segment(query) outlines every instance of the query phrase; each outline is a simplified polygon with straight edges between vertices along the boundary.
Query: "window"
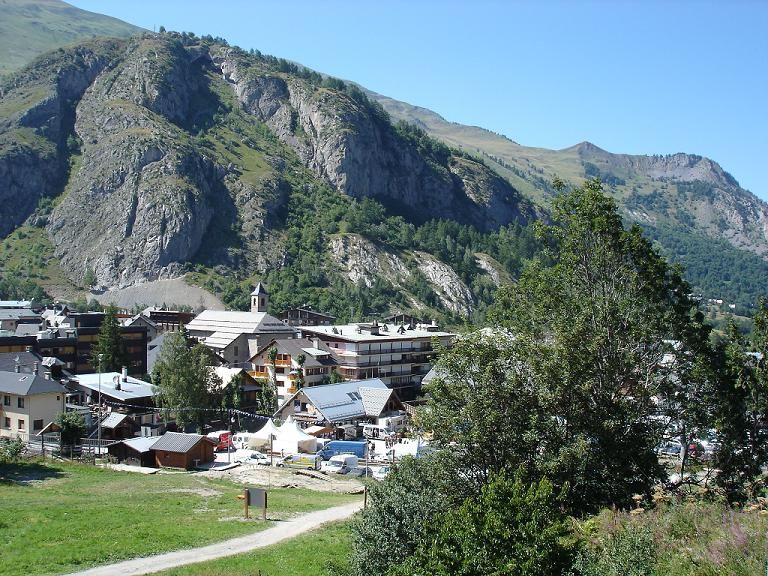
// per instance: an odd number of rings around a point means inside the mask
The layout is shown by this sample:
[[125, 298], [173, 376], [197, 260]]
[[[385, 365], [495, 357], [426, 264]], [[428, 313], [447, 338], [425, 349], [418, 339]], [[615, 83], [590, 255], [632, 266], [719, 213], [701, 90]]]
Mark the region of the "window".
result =
[[23, 419], [19, 419], [18, 422], [18, 430], [24, 430], [25, 428], [25, 422]]
[[4, 427], [8, 429], [12, 428], [11, 427], [11, 418], [9, 417], [5, 417], [4, 422]]
[[43, 427], [43, 419], [37, 419], [39, 420], [34, 420], [33, 425], [33, 430], [36, 431], [41, 430]]
[[23, 409], [24, 407], [24, 399], [23, 397], [19, 397], [17, 400], [17, 407]]
[[238, 346], [234, 346], [233, 349], [233, 353], [235, 358], [238, 358], [239, 356], [239, 348]]
[[6, 406], [10, 406], [11, 404], [11, 397], [8, 395], [4, 395], [3, 404]]

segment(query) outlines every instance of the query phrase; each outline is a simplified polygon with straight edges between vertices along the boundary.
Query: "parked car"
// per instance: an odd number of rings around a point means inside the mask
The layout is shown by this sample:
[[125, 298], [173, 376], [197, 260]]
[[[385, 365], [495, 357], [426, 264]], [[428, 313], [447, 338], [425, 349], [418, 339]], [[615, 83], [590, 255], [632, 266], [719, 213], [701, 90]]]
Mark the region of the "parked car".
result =
[[322, 461], [320, 457], [314, 454], [294, 454], [286, 456], [280, 460], [277, 464], [278, 467], [283, 467], [300, 468], [314, 470], [318, 470]]
[[242, 456], [239, 456], [236, 460], [236, 462], [251, 464], [264, 465], [270, 465], [270, 457], [258, 451], [254, 450], [249, 450], [244, 452]]
[[385, 465], [386, 466], [381, 466], [373, 471], [372, 477], [376, 480], [380, 481], [385, 479], [389, 474], [391, 470], [391, 466]]
[[362, 466], [358, 466], [358, 467], [351, 469], [348, 474], [349, 476], [368, 477], [372, 477], [373, 473], [373, 469], [370, 467]]
[[351, 454], [339, 454], [331, 457], [330, 460], [323, 462], [321, 468], [321, 472], [328, 473], [347, 474], [352, 470], [358, 467], [358, 456]]

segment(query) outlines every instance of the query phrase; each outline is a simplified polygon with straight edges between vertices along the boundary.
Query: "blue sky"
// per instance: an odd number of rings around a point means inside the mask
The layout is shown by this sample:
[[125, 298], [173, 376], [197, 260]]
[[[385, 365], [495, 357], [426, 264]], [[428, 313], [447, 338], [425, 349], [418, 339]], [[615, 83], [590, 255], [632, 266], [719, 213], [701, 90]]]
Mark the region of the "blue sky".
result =
[[526, 145], [560, 149], [587, 140], [611, 152], [638, 154], [694, 153], [712, 158], [748, 189], [768, 201], [768, 183], [763, 164], [768, 158], [768, 0], [560, 1], [466, 0], [231, 0], [215, 2], [199, 0], [69, 0], [74, 6], [117, 17], [150, 30], [160, 28], [221, 36], [234, 45], [293, 60], [324, 73], [357, 82], [376, 92], [436, 111], [450, 121], [482, 126]]

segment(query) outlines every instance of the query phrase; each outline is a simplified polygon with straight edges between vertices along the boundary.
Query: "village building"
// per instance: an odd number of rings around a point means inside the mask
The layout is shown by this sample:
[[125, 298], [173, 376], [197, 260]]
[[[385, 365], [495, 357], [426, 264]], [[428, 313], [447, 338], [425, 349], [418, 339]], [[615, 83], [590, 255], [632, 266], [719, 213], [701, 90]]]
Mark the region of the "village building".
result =
[[239, 409], [246, 411], [255, 411], [258, 404], [262, 387], [261, 383], [250, 373], [245, 368], [231, 368], [224, 366], [220, 366], [213, 369], [215, 373], [221, 380], [223, 385], [226, 386], [236, 379], [240, 398], [240, 402]]
[[167, 432], [161, 436], [151, 436], [130, 438], [110, 444], [107, 449], [109, 454], [125, 464], [159, 468], [164, 467], [190, 470], [201, 464], [215, 461], [214, 447], [217, 443], [206, 436], [173, 432]]
[[400, 325], [374, 322], [367, 323], [327, 326], [303, 326], [299, 328], [304, 337], [320, 339], [328, 347], [337, 363], [340, 375], [348, 380], [358, 380], [378, 378], [397, 391], [400, 399], [409, 400], [418, 395], [423, 377], [428, 373], [432, 365], [433, 343], [436, 339], [443, 347], [449, 347], [455, 337], [453, 333], [440, 331], [436, 324]]
[[0, 433], [0, 437], [9, 438], [20, 438], [27, 441], [55, 419], [57, 415], [65, 411], [65, 389], [60, 383], [51, 379], [49, 373], [42, 375], [34, 369], [32, 373], [0, 371]]
[[346, 425], [355, 425], [372, 422], [387, 414], [404, 410], [403, 405], [395, 391], [391, 389], [379, 378], [359, 381], [343, 382], [304, 388], [298, 390], [283, 402], [275, 413], [275, 417], [286, 420], [290, 417], [296, 421], [311, 426], [340, 427]]
[[167, 432], [152, 444], [151, 449], [154, 453], [156, 467], [169, 467], [190, 470], [202, 463], [214, 462], [215, 458], [214, 449], [217, 443], [206, 436], [195, 434], [188, 434], [172, 432]]
[[77, 375], [67, 381], [66, 385], [70, 392], [67, 396], [67, 402], [74, 405], [101, 405], [102, 413], [117, 412], [129, 415], [133, 418], [136, 427], [145, 426], [156, 426], [160, 421], [160, 415], [154, 409], [155, 405], [154, 400], [155, 387], [151, 383], [129, 376], [125, 369], [122, 373], [110, 372]]
[[[328, 381], [337, 364], [329, 348], [319, 339], [308, 339], [299, 338], [293, 339], [273, 340], [257, 351], [255, 355], [250, 358], [252, 368], [250, 373], [254, 378], [267, 380], [276, 383], [277, 389], [278, 403], [286, 398], [297, 391], [300, 386], [309, 387]], [[277, 352], [273, 367], [269, 352], [274, 348]], [[298, 362], [303, 355], [304, 361], [303, 368]], [[303, 385], [301, 379], [300, 369], [303, 374]]]
[[293, 338], [297, 335], [297, 330], [267, 313], [268, 293], [260, 282], [251, 294], [251, 310], [247, 312], [206, 310], [197, 315], [186, 327], [190, 337], [196, 338], [215, 352], [228, 364], [244, 365], [257, 350], [272, 340]]
[[292, 326], [311, 326], [332, 325], [335, 321], [335, 317], [330, 315], [315, 311], [308, 308], [303, 308], [293, 308], [283, 311], [278, 317], [285, 323]]

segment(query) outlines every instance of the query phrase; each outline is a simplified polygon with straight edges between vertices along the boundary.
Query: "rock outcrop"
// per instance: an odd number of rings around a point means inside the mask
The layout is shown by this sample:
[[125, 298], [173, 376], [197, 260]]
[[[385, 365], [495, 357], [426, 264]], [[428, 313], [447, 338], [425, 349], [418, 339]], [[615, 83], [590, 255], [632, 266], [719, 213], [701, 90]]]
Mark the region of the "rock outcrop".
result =
[[[2, 86], [1, 110], [13, 110], [0, 120], [0, 194], [8, 207], [0, 217], [0, 236], [5, 235], [34, 212], [42, 196], [62, 196], [48, 219], [48, 231], [64, 270], [78, 283], [92, 270], [100, 287], [111, 289], [178, 275], [185, 264], [204, 251], [209, 263], [266, 270], [281, 251], [267, 244], [277, 239], [269, 226], [278, 226], [291, 192], [293, 175], [282, 175], [290, 163], [253, 139], [266, 137], [263, 126], [280, 142], [282, 153], [294, 156], [314, 178], [353, 198], [372, 197], [413, 220], [436, 218], [455, 219], [488, 231], [513, 221], [527, 222], [537, 213], [510, 185], [476, 160], [435, 145], [424, 134], [395, 128], [382, 110], [342, 83], [329, 87], [291, 69], [286, 72], [269, 59], [213, 43], [194, 43], [178, 35], [146, 35], [123, 41], [94, 42], [45, 56]], [[381, 274], [407, 277], [410, 271], [392, 255]], [[347, 273], [353, 281], [371, 282], [363, 273], [375, 274], [373, 263]], [[235, 105], [243, 108], [237, 117], [226, 115]]]

